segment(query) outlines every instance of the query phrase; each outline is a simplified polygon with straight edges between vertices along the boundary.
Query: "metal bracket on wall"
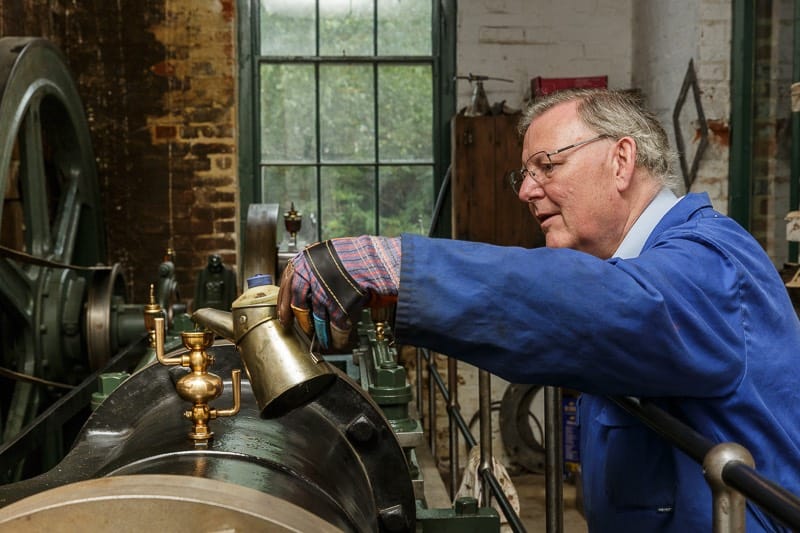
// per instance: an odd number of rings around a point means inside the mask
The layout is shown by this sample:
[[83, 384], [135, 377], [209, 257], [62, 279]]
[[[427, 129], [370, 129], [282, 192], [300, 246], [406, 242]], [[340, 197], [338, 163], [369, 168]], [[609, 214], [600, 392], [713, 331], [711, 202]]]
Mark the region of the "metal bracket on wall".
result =
[[[700, 160], [708, 144], [708, 128], [700, 98], [700, 91], [692, 59], [690, 59], [686, 73], [673, 114], [673, 123], [679, 159], [687, 193], [695, 179]], [[692, 90], [697, 117], [696, 121], [698, 126], [699, 142], [692, 158], [690, 168], [687, 161], [686, 148], [680, 122], [681, 113], [690, 89]]]

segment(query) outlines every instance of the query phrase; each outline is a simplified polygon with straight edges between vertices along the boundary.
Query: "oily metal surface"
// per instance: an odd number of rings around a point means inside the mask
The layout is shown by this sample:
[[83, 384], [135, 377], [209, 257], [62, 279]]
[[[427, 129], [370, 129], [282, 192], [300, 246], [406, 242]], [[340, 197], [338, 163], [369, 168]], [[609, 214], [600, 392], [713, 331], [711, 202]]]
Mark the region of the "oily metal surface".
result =
[[[209, 447], [196, 447], [186, 435], [192, 426], [182, 415], [188, 404], [179, 399], [173, 384], [187, 371], [178, 367], [167, 368], [156, 364], [142, 369], [106, 399], [87, 421], [72, 450], [56, 468], [38, 477], [0, 487], [0, 507], [50, 488], [93, 478], [128, 475], [175, 475], [200, 477], [235, 484], [262, 492], [307, 510], [324, 521], [347, 531], [375, 531], [408, 530], [414, 522], [413, 491], [402, 451], [388, 424], [375, 406], [356, 385], [340, 375], [323, 397], [280, 418], [262, 420], [248, 380], [242, 381], [242, 406], [239, 415], [212, 420], [209, 427], [215, 434]], [[224, 379], [225, 391], [211, 406], [226, 409], [232, 402], [230, 390], [230, 371], [242, 365], [234, 345], [222, 344], [210, 349], [216, 361], [211, 370]], [[388, 516], [387, 524], [400, 524], [400, 529], [383, 527], [381, 517]], [[355, 421], [360, 431], [348, 431]]]
[[94, 479], [52, 489], [0, 509], [0, 532], [30, 533], [45, 531], [52, 533], [70, 533], [76, 531], [102, 531], [112, 529], [117, 533], [130, 533], [144, 531], [169, 531], [175, 533], [193, 533], [199, 531], [259, 531], [282, 532], [310, 531], [327, 533], [343, 531], [302, 508], [270, 495], [238, 485], [204, 478], [164, 475], [138, 475]]

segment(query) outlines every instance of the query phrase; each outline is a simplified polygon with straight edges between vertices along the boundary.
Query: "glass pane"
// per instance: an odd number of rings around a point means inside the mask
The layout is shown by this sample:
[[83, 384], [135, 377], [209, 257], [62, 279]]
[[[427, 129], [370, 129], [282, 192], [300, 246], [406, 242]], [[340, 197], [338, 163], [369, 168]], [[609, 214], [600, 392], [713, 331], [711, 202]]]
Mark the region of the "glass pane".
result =
[[304, 55], [308, 56], [316, 54], [315, 37], [315, 0], [260, 0], [260, 21], [261, 55]]
[[348, 1], [328, 2], [320, 1], [320, 50], [319, 55], [340, 56], [373, 55], [373, 0], [350, 0]]
[[417, 55], [432, 56], [431, 34], [432, 22], [432, 2], [428, 0], [382, 0], [378, 5], [378, 55], [384, 56]]
[[316, 162], [315, 113], [315, 89], [313, 65], [266, 64], [261, 66], [260, 89], [261, 111], [260, 109], [261, 145], [262, 161], [293, 161]]
[[280, 166], [276, 167], [262, 167], [262, 203], [277, 203], [280, 207], [277, 234], [280, 249], [285, 249], [287, 245], [287, 237], [283, 223], [283, 213], [289, 210], [292, 203], [302, 216], [301, 229], [298, 234], [297, 243], [299, 249], [318, 240], [317, 232], [318, 228], [317, 216], [318, 196], [315, 167], [295, 167]]
[[321, 160], [327, 162], [339, 161], [356, 162], [375, 162], [374, 129], [374, 97], [372, 67], [368, 65], [322, 65], [320, 69], [320, 100]]
[[433, 161], [433, 126], [432, 72], [429, 65], [411, 65], [389, 66], [379, 66], [378, 88], [379, 112], [379, 153], [380, 161]]
[[380, 211], [380, 234], [386, 236], [397, 236], [404, 232], [427, 235], [431, 220], [433, 207], [433, 166], [403, 166], [401, 167], [381, 167], [379, 183]]
[[348, 167], [325, 167], [321, 168], [322, 239], [375, 233], [375, 211], [374, 172], [373, 167]]

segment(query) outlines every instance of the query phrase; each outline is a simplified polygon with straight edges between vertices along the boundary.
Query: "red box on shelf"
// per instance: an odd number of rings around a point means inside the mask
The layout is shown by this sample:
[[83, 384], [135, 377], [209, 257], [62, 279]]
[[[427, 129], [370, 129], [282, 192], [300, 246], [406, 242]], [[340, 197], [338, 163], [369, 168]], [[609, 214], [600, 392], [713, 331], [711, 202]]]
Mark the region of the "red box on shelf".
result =
[[607, 88], [608, 84], [608, 76], [605, 75], [601, 76], [580, 77], [566, 78], [544, 78], [540, 76], [531, 79], [531, 93], [534, 98], [543, 96], [559, 90], [574, 88]]

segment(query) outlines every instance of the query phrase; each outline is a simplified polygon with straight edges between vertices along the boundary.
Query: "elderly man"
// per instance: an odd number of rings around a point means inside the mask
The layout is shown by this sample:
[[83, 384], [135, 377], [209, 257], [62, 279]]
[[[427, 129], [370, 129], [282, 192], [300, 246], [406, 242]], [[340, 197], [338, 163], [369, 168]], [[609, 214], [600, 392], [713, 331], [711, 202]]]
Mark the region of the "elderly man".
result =
[[[293, 259], [282, 280], [280, 314], [284, 324], [296, 317], [307, 332], [314, 328], [324, 341], [340, 346], [347, 337], [348, 316], [361, 306], [397, 302], [395, 332], [398, 342], [427, 347], [485, 369], [513, 382], [565, 386], [583, 391], [579, 411], [585, 513], [590, 531], [709, 531], [711, 523], [711, 495], [699, 466], [609, 401], [607, 395], [634, 395], [652, 400], [714, 442], [737, 442], [752, 452], [758, 472], [796, 493], [800, 491], [800, 325], [777, 271], [756, 241], [732, 220], [714, 211], [706, 194], [689, 194], [679, 199], [672, 193], [671, 154], [663, 128], [628, 95], [612, 91], [586, 90], [556, 93], [534, 104], [524, 116], [523, 168], [510, 176], [515, 191], [541, 225], [548, 247], [533, 250], [405, 235], [400, 238], [363, 237], [331, 240], [315, 245]], [[747, 531], [776, 531], [781, 527], [755, 505], [748, 504]]]

